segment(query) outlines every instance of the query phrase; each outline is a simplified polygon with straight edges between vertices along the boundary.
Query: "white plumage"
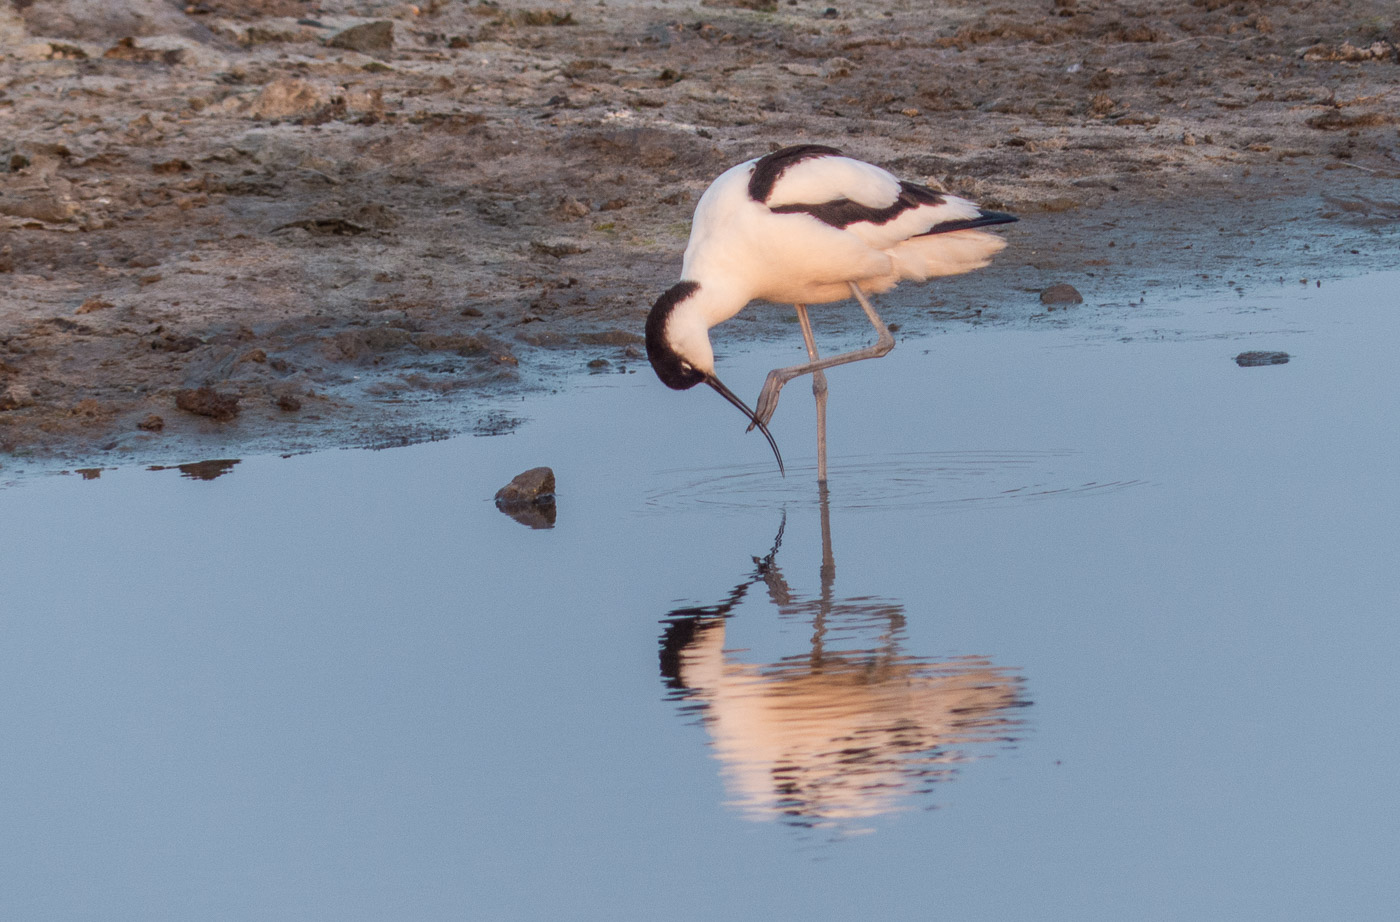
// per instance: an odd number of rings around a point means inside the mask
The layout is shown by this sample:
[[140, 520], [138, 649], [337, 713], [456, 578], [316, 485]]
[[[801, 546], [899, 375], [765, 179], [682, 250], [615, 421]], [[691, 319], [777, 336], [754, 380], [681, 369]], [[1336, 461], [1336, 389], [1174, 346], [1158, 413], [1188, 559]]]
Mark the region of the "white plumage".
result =
[[[813, 373], [819, 408], [819, 479], [825, 481], [824, 368], [886, 353], [894, 342], [861, 292], [885, 292], [901, 281], [964, 273], [985, 266], [1006, 242], [977, 228], [1016, 220], [1012, 216], [984, 210], [967, 200], [903, 181], [877, 166], [847, 157], [828, 147], [805, 145], [786, 148], [730, 168], [713, 182], [697, 204], [680, 280], [657, 301], [647, 321], [647, 345], [650, 361], [664, 384], [682, 390], [704, 381], [745, 412], [778, 452], [766, 428], [784, 383], [799, 374]], [[733, 317], [754, 299], [793, 303], [799, 313], [811, 363], [771, 372], [754, 413], [716, 378], [709, 329]], [[819, 361], [804, 305], [842, 300], [855, 294], [881, 338], [875, 347]]]

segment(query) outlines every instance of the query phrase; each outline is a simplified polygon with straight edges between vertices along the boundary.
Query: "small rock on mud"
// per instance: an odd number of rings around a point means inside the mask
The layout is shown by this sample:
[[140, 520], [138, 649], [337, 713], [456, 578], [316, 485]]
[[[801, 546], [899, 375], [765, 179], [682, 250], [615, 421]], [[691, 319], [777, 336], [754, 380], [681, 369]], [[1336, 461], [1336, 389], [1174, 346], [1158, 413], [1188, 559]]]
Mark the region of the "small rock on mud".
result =
[[0, 392], [0, 411], [5, 411], [33, 405], [34, 401], [32, 393], [27, 386], [17, 383], [13, 383]]
[[309, 114], [328, 102], [330, 97], [323, 88], [304, 80], [292, 78], [279, 78], [267, 84], [249, 104], [245, 114], [254, 119], [276, 119]]
[[1066, 305], [1083, 303], [1083, 298], [1080, 292], [1072, 285], [1065, 283], [1061, 283], [1048, 287], [1040, 293], [1040, 301], [1047, 305]]
[[531, 246], [534, 251], [544, 255], [560, 258], [573, 255], [580, 255], [590, 251], [590, 247], [576, 240], [565, 238], [550, 238], [532, 241]]
[[178, 408], [194, 414], [208, 417], [220, 421], [229, 421], [239, 414], [239, 397], [232, 395], [220, 394], [211, 387], [205, 386], [199, 388], [180, 391], [176, 396], [176, 404]]
[[104, 300], [98, 297], [89, 297], [75, 310], [75, 314], [83, 314], [110, 308], [114, 306], [112, 302]]
[[354, 26], [339, 33], [327, 41], [330, 47], [368, 53], [391, 51], [394, 45], [393, 23], [389, 21], [377, 21]]
[[140, 64], [160, 63], [171, 66], [181, 63], [185, 53], [178, 49], [151, 49], [137, 46], [133, 37], [123, 37], [114, 45], [105, 51], [102, 57], [106, 59], [129, 61]]
[[1290, 354], [1280, 351], [1251, 351], [1241, 353], [1235, 357], [1235, 362], [1241, 367], [1257, 367], [1270, 365], [1285, 364], [1290, 360]]

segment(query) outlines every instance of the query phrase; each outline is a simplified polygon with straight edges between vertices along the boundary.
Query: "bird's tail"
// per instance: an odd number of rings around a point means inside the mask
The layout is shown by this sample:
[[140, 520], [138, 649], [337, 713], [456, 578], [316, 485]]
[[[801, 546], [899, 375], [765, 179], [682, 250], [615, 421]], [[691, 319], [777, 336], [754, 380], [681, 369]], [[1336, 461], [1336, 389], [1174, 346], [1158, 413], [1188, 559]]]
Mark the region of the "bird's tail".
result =
[[1006, 246], [1006, 241], [998, 236], [978, 230], [962, 230], [933, 235], [914, 237], [902, 242], [889, 251], [895, 272], [900, 279], [921, 281], [934, 277], [966, 273], [987, 266], [994, 255]]

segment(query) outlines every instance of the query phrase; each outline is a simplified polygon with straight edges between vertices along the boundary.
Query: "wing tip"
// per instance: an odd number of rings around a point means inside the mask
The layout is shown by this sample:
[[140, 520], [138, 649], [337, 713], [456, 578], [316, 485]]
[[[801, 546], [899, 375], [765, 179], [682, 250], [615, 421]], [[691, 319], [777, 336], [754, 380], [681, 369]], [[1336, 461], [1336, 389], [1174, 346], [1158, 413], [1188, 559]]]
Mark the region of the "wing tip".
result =
[[1011, 223], [1019, 222], [1019, 217], [1009, 213], [979, 208], [979, 216], [980, 226], [984, 226]]
[[1019, 222], [1019, 217], [1007, 213], [978, 208], [978, 217], [946, 221], [934, 226], [919, 236], [926, 236], [1010, 223]]

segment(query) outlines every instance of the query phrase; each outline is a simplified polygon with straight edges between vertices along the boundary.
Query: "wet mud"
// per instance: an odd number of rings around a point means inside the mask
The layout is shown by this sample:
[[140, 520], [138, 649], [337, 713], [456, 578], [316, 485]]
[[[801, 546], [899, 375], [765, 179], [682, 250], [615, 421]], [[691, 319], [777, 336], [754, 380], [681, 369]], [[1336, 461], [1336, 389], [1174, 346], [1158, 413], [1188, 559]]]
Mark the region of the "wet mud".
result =
[[[192, 3], [23, 0], [0, 9], [0, 465], [104, 464], [415, 442], [460, 432], [503, 433], [518, 423], [490, 403], [580, 373], [647, 372], [639, 336], [648, 305], [675, 278], [697, 196], [728, 165], [788, 143], [819, 141], [1022, 216], [993, 269], [882, 299], [905, 336], [952, 324], [1076, 316], [1075, 302], [1041, 303], [1045, 289], [1070, 283], [1090, 305], [1131, 305], [1185, 291], [1342, 273], [1393, 264], [1400, 208], [1400, 29], [1393, 4], [1188, 0], [903, 3], [730, 0], [574, 3], [458, 2], [393, 3], [208, 0]], [[726, 342], [790, 335], [791, 309], [751, 310], [721, 332]]]

